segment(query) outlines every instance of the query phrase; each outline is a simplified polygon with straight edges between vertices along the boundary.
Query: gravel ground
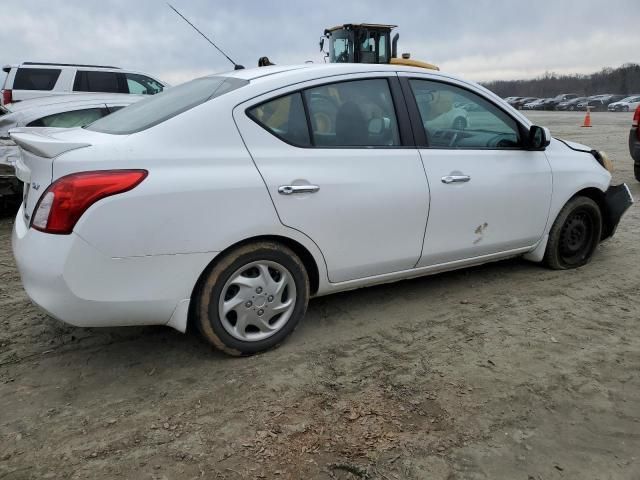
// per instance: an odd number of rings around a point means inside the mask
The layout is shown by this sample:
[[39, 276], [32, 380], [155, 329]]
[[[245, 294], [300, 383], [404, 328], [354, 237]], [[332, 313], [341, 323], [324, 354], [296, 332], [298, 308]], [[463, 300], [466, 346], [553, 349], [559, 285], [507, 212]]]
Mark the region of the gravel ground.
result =
[[[554, 272], [519, 259], [312, 300], [306, 319], [289, 340], [277, 350], [247, 359], [230, 359], [213, 351], [192, 335], [183, 335], [166, 328], [81, 329], [65, 326], [37, 310], [24, 295], [10, 250], [11, 216], [0, 218], [0, 479], [38, 479], [42, 478], [233, 479], [265, 478], [322, 479], [640, 479], [640, 305], [637, 300], [640, 281], [639, 207], [636, 203], [626, 215], [615, 237], [601, 245], [591, 265], [574, 271]], [[616, 166], [615, 180], [628, 182], [636, 198], [640, 197], [640, 184], [634, 180], [626, 143], [631, 114], [593, 113], [593, 129], [581, 129], [582, 114], [554, 112], [533, 113], [529, 117], [560, 136], [608, 151]]]

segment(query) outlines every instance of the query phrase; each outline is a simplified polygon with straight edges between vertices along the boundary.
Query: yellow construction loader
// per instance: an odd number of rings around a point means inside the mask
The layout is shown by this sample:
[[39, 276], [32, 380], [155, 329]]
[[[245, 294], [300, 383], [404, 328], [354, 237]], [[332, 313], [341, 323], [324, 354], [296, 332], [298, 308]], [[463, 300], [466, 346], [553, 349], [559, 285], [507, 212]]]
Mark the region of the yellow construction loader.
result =
[[375, 24], [363, 24], [345, 24], [325, 29], [324, 34], [320, 41], [320, 50], [324, 51], [325, 44], [328, 43], [327, 57], [331, 63], [357, 63], [380, 64], [392, 64], [419, 67], [434, 70], [440, 70], [436, 65], [410, 58], [410, 54], [404, 53], [398, 58], [397, 51], [397, 45], [399, 34], [395, 34], [391, 40], [391, 32], [397, 25]]

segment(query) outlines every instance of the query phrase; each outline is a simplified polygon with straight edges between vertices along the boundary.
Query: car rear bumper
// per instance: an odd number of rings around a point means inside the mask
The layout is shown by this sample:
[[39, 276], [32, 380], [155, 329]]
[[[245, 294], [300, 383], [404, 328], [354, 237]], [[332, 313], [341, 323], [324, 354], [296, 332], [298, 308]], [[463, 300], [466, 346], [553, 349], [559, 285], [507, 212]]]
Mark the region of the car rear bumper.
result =
[[623, 183], [619, 185], [609, 187], [605, 193], [605, 224], [603, 230], [602, 240], [613, 236], [623, 215], [634, 202], [634, 200], [627, 185]]
[[112, 258], [103, 254], [75, 233], [68, 235], [55, 235], [43, 233], [27, 227], [21, 206], [16, 219], [12, 236], [12, 248], [25, 290], [32, 301], [54, 318], [75, 326], [86, 327], [148, 325], [166, 325], [171, 319], [171, 326], [184, 330], [186, 318], [176, 321], [172, 316], [178, 305], [190, 299], [193, 288], [200, 274], [216, 254], [215, 253], [176, 255], [163, 255], [120, 258]]

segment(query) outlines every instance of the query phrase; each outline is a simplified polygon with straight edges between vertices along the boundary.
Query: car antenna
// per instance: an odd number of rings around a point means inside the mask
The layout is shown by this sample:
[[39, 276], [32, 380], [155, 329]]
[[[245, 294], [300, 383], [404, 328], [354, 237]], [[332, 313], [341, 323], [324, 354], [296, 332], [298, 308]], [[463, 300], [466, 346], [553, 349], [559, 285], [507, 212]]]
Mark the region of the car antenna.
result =
[[210, 39], [174, 7], [171, 4], [167, 3], [168, 6], [186, 22], [194, 29], [204, 38], [225, 57], [234, 65], [234, 70], [240, 70], [245, 68], [245, 67], [235, 62], [225, 53], [218, 47], [216, 46], [214, 42]]

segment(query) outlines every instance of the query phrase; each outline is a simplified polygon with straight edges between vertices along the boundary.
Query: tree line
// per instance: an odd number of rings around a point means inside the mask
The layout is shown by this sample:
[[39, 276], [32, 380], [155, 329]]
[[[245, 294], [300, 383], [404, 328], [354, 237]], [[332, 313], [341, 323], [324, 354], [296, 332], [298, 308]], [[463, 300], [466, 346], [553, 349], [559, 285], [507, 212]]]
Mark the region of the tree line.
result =
[[573, 93], [585, 96], [600, 94], [640, 94], [640, 65], [632, 63], [627, 63], [618, 68], [604, 68], [600, 71], [589, 75], [562, 75], [548, 72], [537, 78], [526, 80], [501, 80], [483, 83], [484, 86], [502, 97], [514, 96], [547, 98], [563, 93]]

